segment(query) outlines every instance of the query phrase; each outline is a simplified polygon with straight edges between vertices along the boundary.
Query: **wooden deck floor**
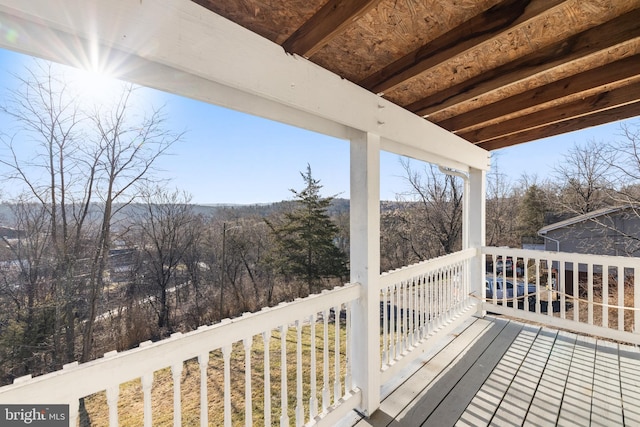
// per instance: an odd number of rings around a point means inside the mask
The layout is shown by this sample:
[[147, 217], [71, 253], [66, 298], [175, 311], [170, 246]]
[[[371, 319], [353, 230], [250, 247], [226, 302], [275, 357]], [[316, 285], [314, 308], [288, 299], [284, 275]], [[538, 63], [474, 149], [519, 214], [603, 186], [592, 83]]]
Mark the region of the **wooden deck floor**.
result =
[[512, 426], [640, 426], [640, 353], [637, 347], [624, 345], [502, 319], [487, 317], [468, 324], [453, 341], [429, 358], [426, 363], [383, 400], [380, 409], [369, 418], [358, 421], [357, 426]]

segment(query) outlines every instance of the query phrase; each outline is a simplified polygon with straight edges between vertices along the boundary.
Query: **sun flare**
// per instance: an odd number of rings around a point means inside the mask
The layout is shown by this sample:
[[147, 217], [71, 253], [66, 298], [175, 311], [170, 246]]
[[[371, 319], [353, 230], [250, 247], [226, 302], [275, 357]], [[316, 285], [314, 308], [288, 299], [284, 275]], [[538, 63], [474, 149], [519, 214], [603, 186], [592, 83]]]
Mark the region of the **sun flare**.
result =
[[116, 79], [110, 73], [95, 69], [90, 70], [72, 69], [70, 73], [70, 80], [79, 97], [80, 97], [89, 104], [100, 104], [112, 101], [116, 95], [120, 92], [124, 83]]

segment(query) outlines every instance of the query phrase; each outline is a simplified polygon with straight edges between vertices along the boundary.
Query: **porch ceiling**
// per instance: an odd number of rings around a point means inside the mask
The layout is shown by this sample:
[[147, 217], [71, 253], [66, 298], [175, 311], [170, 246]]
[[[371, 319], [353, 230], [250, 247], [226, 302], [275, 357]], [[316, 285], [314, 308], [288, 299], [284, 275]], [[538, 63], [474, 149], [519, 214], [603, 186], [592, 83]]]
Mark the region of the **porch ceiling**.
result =
[[640, 0], [271, 0], [192, 0], [208, 9], [280, 45], [288, 52], [306, 57], [315, 63], [488, 150], [496, 149], [630, 117], [640, 115]]

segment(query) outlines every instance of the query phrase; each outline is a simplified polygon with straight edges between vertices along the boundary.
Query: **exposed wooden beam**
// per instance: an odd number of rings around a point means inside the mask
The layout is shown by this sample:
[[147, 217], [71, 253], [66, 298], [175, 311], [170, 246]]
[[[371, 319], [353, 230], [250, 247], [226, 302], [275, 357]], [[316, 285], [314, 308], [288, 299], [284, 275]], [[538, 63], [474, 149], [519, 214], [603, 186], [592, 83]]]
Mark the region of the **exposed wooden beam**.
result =
[[[134, 75], [138, 84], [154, 86], [159, 89], [219, 105], [231, 104], [238, 110], [278, 120], [296, 126], [343, 138], [345, 130], [367, 132], [380, 136], [382, 148], [399, 146], [418, 154], [422, 160], [438, 159], [438, 163], [448, 167], [488, 170], [489, 164], [488, 153], [439, 127], [298, 56], [286, 54], [282, 47], [190, 1], [178, 0], [158, 0], [141, 2], [126, 0], [93, 0], [89, 9], [84, 0], [70, 0], [54, 5], [48, 0], [0, 0], [0, 21], [9, 28], [18, 28], [21, 34], [32, 34], [36, 36], [11, 39], [0, 37], [0, 47], [23, 52], [74, 66], [79, 64], [78, 58], [89, 58], [96, 49], [102, 58], [106, 52], [116, 52], [136, 64], [136, 69], [144, 67], [144, 74], [131, 69], [125, 78]], [[162, 78], [156, 77], [156, 70], [162, 74]]]
[[502, 2], [475, 16], [464, 23], [362, 80], [358, 84], [376, 93], [382, 93], [427, 70], [473, 47], [494, 37], [500, 33], [511, 30], [515, 27], [532, 18], [556, 6], [566, 0], [503, 0]]
[[351, 23], [356, 20], [378, 4], [382, 0], [329, 0], [322, 8], [307, 21], [288, 38], [282, 45], [287, 52], [296, 53], [302, 56], [310, 57], [325, 45]]
[[430, 120], [449, 131], [458, 131], [509, 115], [517, 111], [533, 108], [544, 103], [608, 85], [611, 87], [626, 84], [625, 80], [637, 76], [640, 65], [640, 53], [631, 56], [554, 82], [501, 100], [496, 102], [441, 121]]
[[640, 115], [640, 100], [634, 103], [606, 110], [599, 111], [591, 114], [549, 124], [548, 125], [505, 136], [481, 143], [477, 145], [487, 150], [494, 150], [553, 136], [583, 129], [608, 123], [635, 117]]
[[544, 126], [557, 121], [561, 121], [633, 103], [640, 98], [640, 82], [637, 78], [634, 83], [581, 99], [561, 105], [549, 108], [524, 116], [518, 117], [493, 125], [467, 132], [457, 134], [467, 140], [474, 143], [479, 143], [529, 129]]
[[594, 27], [508, 63], [441, 91], [430, 95], [405, 107], [419, 115], [426, 116], [432, 113], [472, 99], [483, 94], [522, 80], [578, 59], [607, 49], [619, 44], [633, 41], [640, 37], [640, 9], [636, 9], [601, 25]]

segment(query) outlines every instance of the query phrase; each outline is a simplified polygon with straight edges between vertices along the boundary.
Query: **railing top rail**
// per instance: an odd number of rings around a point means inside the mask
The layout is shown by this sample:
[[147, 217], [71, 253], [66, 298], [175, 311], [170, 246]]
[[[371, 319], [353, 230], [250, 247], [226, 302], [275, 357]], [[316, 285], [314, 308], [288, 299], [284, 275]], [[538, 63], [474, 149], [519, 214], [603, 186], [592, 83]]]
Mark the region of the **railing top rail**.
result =
[[401, 282], [431, 271], [433, 271], [467, 260], [471, 259], [479, 253], [475, 247], [468, 249], [417, 263], [394, 270], [382, 273], [380, 277], [380, 287], [383, 288], [395, 283]]
[[527, 258], [550, 259], [557, 261], [571, 262], [587, 264], [604, 265], [623, 265], [631, 267], [640, 268], [640, 258], [636, 257], [615, 256], [605, 255], [584, 254], [578, 253], [545, 251], [510, 248], [498, 247], [482, 247], [481, 251], [483, 254], [499, 256], [511, 256]]
[[[64, 369], [34, 378], [19, 379], [13, 384], [0, 388], [0, 400], [4, 403], [66, 403], [140, 377], [144, 375], [199, 356], [247, 338], [308, 317], [314, 313], [330, 309], [339, 304], [355, 300], [360, 296], [360, 285], [356, 283], [343, 286], [301, 299], [267, 308], [232, 319], [226, 319], [216, 324], [202, 327], [184, 334], [178, 332], [167, 339], [153, 343], [149, 342], [142, 343], [140, 347], [120, 353], [114, 352], [108, 353], [102, 358], [83, 364], [74, 363], [66, 365]], [[49, 382], [49, 386], [41, 390], [38, 385], [43, 381]], [[49, 391], [53, 389], [60, 391], [53, 397]]]

